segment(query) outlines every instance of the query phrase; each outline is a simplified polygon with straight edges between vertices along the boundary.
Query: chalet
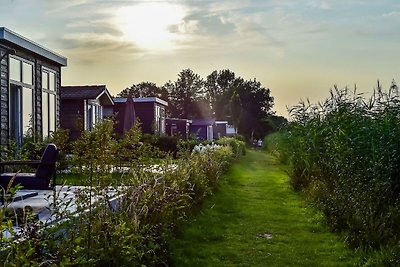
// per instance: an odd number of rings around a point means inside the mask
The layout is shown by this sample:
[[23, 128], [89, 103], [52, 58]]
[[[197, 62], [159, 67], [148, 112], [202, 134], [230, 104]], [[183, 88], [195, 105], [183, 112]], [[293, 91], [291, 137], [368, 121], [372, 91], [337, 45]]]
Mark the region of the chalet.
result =
[[171, 118], [166, 118], [166, 131], [167, 135], [172, 136], [179, 136], [185, 139], [189, 138], [190, 131], [190, 127], [192, 123], [192, 121], [187, 119]]
[[227, 134], [228, 121], [215, 121], [213, 128], [213, 134], [215, 138], [218, 138], [226, 136]]
[[1, 121], [0, 144], [3, 148], [7, 144], [9, 139], [14, 139], [19, 145], [22, 141], [22, 138], [30, 129], [38, 133], [45, 138], [55, 131], [59, 121], [59, 106], [60, 100], [59, 95], [61, 79], [61, 67], [67, 66], [67, 59], [60, 55], [14, 32], [4, 27], [0, 27], [0, 78], [1, 82], [0, 99], [0, 111]]
[[111, 106], [114, 104], [111, 96], [105, 85], [85, 85], [83, 86], [62, 86], [60, 92], [61, 103], [60, 114], [60, 126], [65, 129], [69, 129], [70, 133], [70, 140], [76, 140], [80, 135], [83, 130], [91, 131], [96, 124], [97, 123], [103, 120], [103, 106]]
[[190, 128], [190, 133], [196, 135], [198, 139], [212, 141], [214, 138], [214, 129], [213, 131], [215, 120], [213, 119], [193, 119]]
[[[150, 134], [157, 134], [162, 135], [166, 133], [165, 123], [167, 102], [163, 100], [156, 97], [145, 97], [141, 98], [133, 98], [135, 118], [139, 118], [141, 124], [142, 132]], [[113, 112], [117, 122], [115, 130], [116, 130], [117, 134], [122, 135], [124, 131], [127, 127], [124, 126], [124, 118], [127, 116], [126, 113], [128, 105], [127, 98], [114, 98], [113, 100], [115, 105], [112, 107], [107, 107], [107, 113]]]

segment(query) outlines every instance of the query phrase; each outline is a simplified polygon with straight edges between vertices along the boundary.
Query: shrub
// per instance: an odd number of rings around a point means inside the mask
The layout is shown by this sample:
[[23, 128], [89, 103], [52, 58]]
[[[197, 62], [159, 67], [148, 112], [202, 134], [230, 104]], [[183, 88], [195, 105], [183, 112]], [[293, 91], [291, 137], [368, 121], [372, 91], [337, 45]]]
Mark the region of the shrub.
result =
[[246, 154], [246, 147], [244, 141], [242, 141], [236, 138], [228, 137], [222, 137], [216, 141], [216, 144], [222, 145], [229, 146], [231, 147], [235, 157], [239, 158], [241, 156]]

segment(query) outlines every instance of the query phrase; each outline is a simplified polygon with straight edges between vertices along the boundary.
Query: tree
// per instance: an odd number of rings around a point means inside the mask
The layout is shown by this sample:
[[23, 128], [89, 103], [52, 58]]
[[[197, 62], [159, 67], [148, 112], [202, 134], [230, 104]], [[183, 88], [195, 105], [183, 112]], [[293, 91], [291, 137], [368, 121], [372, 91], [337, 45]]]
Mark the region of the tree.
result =
[[195, 74], [192, 70], [186, 69], [181, 71], [178, 75], [178, 79], [173, 85], [170, 83], [163, 87], [170, 89], [169, 90], [169, 102], [172, 107], [170, 110], [172, 116], [182, 118], [204, 118], [209, 116], [209, 109], [206, 101], [204, 97], [204, 92], [203, 88], [204, 82], [199, 75]]
[[155, 83], [149, 82], [142, 82], [125, 89], [118, 94], [119, 97], [127, 97], [130, 95], [137, 98], [144, 97], [157, 97], [161, 99], [166, 100], [168, 99], [168, 93], [164, 87], [158, 87]]
[[237, 129], [240, 121], [241, 112], [242, 110], [242, 106], [239, 94], [235, 91], [232, 96], [230, 100], [230, 105], [231, 119], [234, 127]]
[[218, 71], [214, 71], [209, 75], [207, 77], [205, 84], [205, 89], [206, 97], [210, 104], [211, 113], [215, 118], [220, 119], [227, 119], [227, 117], [230, 117], [230, 110], [229, 101], [232, 96], [235, 89], [234, 84], [236, 79], [235, 77], [235, 73], [228, 69], [226, 70]]
[[270, 89], [262, 87], [260, 82], [256, 81], [256, 79], [247, 81], [241, 79], [237, 81], [237, 91], [240, 97], [242, 108], [241, 117], [238, 128], [239, 132], [248, 138], [253, 136], [257, 138], [263, 137], [267, 133], [267, 129], [265, 119], [271, 115], [273, 115], [272, 109], [274, 100], [270, 93]]

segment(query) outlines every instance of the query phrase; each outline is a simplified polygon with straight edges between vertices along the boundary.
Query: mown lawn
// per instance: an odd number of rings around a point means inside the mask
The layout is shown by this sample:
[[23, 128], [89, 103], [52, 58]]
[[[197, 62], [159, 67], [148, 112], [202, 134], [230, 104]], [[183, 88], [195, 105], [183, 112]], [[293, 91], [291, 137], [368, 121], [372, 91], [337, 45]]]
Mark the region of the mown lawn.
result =
[[274, 158], [263, 151], [250, 150], [247, 155], [234, 165], [225, 176], [217, 193], [206, 201], [200, 213], [186, 225], [178, 237], [170, 242], [171, 266], [352, 266], [358, 262], [358, 256], [344, 245], [335, 234], [329, 232], [328, 228], [321, 222], [322, 217], [312, 209], [306, 206], [301, 198], [289, 188], [283, 166], [277, 164]]

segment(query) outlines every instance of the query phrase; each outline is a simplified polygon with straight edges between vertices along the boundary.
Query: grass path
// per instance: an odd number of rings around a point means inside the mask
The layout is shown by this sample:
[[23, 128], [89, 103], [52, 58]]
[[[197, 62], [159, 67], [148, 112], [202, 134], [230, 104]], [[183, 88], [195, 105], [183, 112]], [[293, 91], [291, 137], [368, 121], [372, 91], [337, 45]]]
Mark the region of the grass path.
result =
[[178, 237], [171, 241], [171, 266], [352, 266], [357, 260], [356, 255], [344, 247], [343, 243], [320, 222], [320, 216], [305, 205], [301, 198], [290, 190], [287, 183], [287, 175], [283, 170], [283, 166], [276, 164], [274, 158], [263, 151], [250, 150], [247, 155], [234, 165], [225, 176], [218, 191], [206, 201], [200, 213], [189, 223]]

